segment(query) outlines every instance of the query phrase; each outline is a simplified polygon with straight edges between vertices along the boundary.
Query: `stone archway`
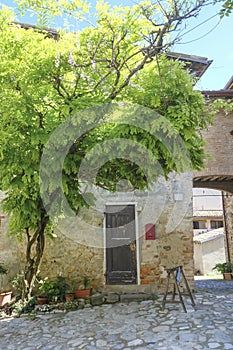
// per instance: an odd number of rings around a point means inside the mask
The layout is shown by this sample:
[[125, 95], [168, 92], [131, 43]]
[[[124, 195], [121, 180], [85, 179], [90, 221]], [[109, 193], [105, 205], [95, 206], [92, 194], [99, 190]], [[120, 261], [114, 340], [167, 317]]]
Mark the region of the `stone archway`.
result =
[[233, 194], [233, 176], [227, 175], [204, 175], [204, 174], [200, 176], [199, 173], [195, 173], [193, 179], [193, 187], [196, 188], [209, 188], [231, 193]]

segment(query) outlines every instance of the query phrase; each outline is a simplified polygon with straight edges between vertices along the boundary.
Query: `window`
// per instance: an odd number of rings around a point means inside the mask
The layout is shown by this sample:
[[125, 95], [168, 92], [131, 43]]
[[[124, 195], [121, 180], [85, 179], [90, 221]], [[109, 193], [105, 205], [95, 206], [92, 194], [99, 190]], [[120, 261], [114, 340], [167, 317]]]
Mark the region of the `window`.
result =
[[199, 222], [197, 221], [193, 221], [193, 229], [199, 229]]
[[211, 220], [210, 225], [211, 223], [211, 229], [216, 229], [222, 227], [223, 227], [223, 221], [221, 220], [216, 221], [218, 220]]
[[197, 220], [193, 221], [193, 229], [206, 229], [206, 221], [204, 220], [195, 221]]

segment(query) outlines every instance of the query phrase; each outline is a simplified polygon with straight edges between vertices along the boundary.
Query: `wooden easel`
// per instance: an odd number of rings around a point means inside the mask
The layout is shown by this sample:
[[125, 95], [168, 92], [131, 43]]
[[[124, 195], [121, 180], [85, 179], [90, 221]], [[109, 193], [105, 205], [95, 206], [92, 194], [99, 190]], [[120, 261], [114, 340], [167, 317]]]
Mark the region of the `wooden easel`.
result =
[[[165, 270], [167, 271], [167, 282], [162, 304], [162, 310], [164, 310], [166, 302], [167, 303], [181, 303], [185, 312], [187, 313], [187, 309], [186, 309], [179, 285], [182, 277], [183, 277], [187, 291], [192, 303], [192, 306], [196, 306], [186, 278], [182, 266], [178, 266], [173, 268]], [[174, 285], [172, 295], [172, 300], [167, 300], [167, 298], [169, 287], [170, 279], [172, 275], [172, 277]], [[179, 300], [175, 300], [176, 290], [177, 290], [179, 296]]]

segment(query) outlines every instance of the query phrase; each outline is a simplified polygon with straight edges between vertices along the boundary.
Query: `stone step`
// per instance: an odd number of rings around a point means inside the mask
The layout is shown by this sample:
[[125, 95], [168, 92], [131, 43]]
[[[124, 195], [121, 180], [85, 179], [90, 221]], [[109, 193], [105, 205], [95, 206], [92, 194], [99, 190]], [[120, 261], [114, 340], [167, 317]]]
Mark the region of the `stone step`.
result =
[[111, 303], [122, 302], [127, 302], [138, 301], [138, 302], [146, 300], [154, 300], [158, 298], [158, 296], [154, 294], [148, 293], [116, 293], [110, 292], [108, 293], [104, 293], [105, 297], [105, 302], [111, 304]]

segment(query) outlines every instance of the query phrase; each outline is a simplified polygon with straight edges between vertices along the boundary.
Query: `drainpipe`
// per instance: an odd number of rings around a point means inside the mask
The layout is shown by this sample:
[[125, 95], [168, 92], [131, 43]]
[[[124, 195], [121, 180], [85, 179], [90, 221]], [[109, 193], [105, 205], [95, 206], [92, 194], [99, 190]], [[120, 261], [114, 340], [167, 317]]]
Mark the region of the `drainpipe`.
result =
[[225, 195], [223, 191], [222, 192], [222, 201], [223, 213], [224, 223], [224, 227], [226, 240], [226, 244], [227, 260], [229, 262], [231, 262], [231, 258], [229, 242], [229, 235], [227, 223], [226, 218], [225, 205], [225, 201], [224, 197]]

